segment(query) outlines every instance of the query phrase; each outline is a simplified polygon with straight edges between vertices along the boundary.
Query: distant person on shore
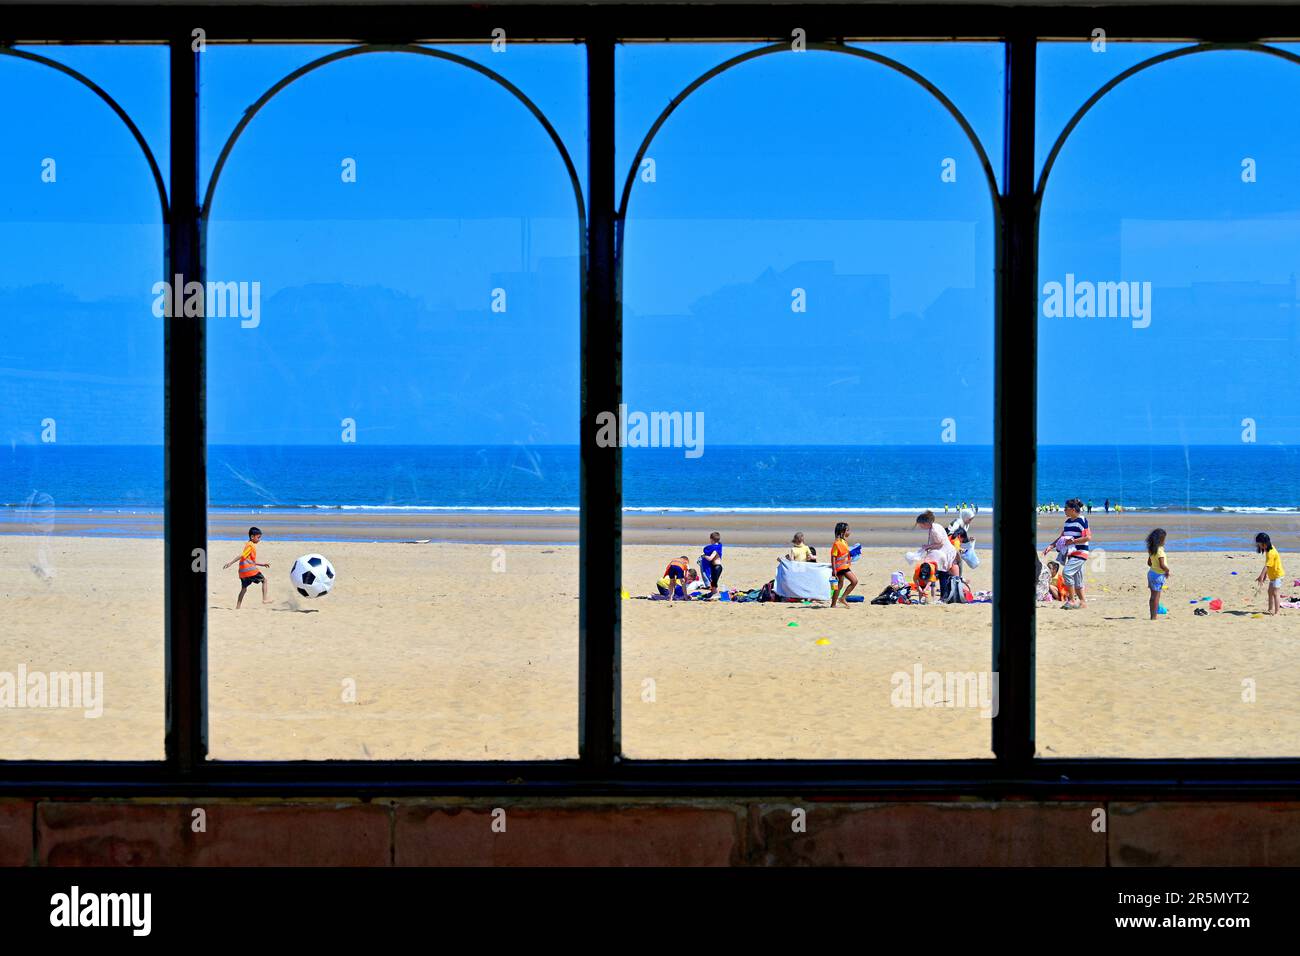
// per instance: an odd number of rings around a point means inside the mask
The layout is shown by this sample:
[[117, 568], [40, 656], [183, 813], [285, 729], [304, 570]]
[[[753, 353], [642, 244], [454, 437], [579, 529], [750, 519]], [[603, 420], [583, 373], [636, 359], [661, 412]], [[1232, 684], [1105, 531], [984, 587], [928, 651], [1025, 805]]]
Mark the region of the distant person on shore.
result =
[[1146, 539], [1146, 544], [1148, 555], [1148, 585], [1150, 593], [1149, 608], [1150, 620], [1155, 621], [1158, 617], [1161, 597], [1170, 573], [1164, 546], [1167, 535], [1165, 529], [1157, 528], [1150, 532]]
[[[1072, 498], [1065, 503], [1066, 520], [1057, 540], [1063, 542], [1065, 559], [1062, 570], [1066, 586], [1066, 597], [1061, 609], [1081, 609], [1086, 607], [1084, 588], [1084, 570], [1089, 556], [1091, 537], [1087, 519], [1082, 514], [1083, 503], [1080, 499]], [[1055, 544], [1044, 550], [1045, 555], [1054, 548]]]
[[720, 539], [720, 533], [715, 531], [710, 534], [710, 543], [704, 547], [701, 562], [702, 577], [709, 587], [708, 598], [716, 596], [723, 567], [721, 559], [723, 549]]
[[848, 542], [850, 527], [846, 522], [838, 522], [834, 530], [835, 538], [831, 552], [832, 572], [836, 579], [836, 585], [832, 591], [831, 608], [835, 607], [837, 602], [843, 607], [847, 606], [847, 598], [859, 581], [851, 568], [850, 548]]
[[1263, 584], [1267, 580], [1268, 596], [1268, 614], [1275, 615], [1280, 611], [1280, 593], [1284, 583], [1284, 570], [1279, 552], [1272, 544], [1269, 534], [1260, 532], [1255, 539], [1257, 553], [1265, 554], [1265, 564], [1257, 579], [1257, 583]]
[[261, 583], [263, 604], [271, 603], [268, 596], [268, 583], [258, 568], [270, 568], [270, 563], [258, 563], [256, 559], [256, 548], [262, 537], [262, 531], [256, 527], [249, 527], [248, 540], [239, 555], [223, 565], [223, 571], [238, 562], [238, 573], [241, 585], [235, 609], [240, 609], [246, 590], [254, 584]]
[[815, 551], [805, 543], [805, 536], [803, 532], [796, 532], [793, 537], [791, 546], [786, 556], [789, 559], [798, 562], [810, 562], [815, 561]]
[[1104, 509], [1107, 514], [1110, 510], [1110, 502], [1109, 498], [1106, 498], [1104, 504]]
[[1089, 500], [1086, 506], [1086, 510], [1087, 514], [1091, 514], [1093, 507], [1091, 500]]

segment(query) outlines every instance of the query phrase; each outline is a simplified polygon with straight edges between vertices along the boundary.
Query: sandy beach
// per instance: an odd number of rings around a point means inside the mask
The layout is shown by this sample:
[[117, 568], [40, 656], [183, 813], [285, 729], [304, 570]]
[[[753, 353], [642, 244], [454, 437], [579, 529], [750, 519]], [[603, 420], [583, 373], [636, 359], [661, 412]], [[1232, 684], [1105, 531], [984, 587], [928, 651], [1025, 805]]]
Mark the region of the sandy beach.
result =
[[[253, 590], [235, 612], [236, 574], [219, 566], [239, 551], [234, 539], [211, 542], [209, 658], [212, 756], [225, 759], [552, 758], [577, 754], [577, 548], [569, 544], [278, 540], [273, 527], [258, 552], [270, 568], [271, 604]], [[697, 552], [712, 526], [726, 532], [724, 585], [755, 587], [770, 579], [789, 530], [765, 547], [737, 545], [736, 538], [759, 533], [750, 516], [711, 516], [666, 543], [628, 543], [624, 548], [623, 745], [629, 757], [909, 758], [989, 756], [990, 723], [979, 700], [961, 707], [904, 693], [913, 675], [987, 673], [991, 657], [991, 606], [880, 607], [761, 604], [672, 604], [644, 600], [669, 557]], [[1112, 549], [1090, 569], [1090, 607], [1078, 613], [1045, 606], [1038, 611], [1038, 743], [1041, 756], [1291, 756], [1300, 750], [1300, 610], [1257, 618], [1265, 598], [1251, 596], [1261, 560], [1244, 550], [1181, 552], [1170, 520], [1172, 584], [1161, 621], [1147, 621], [1144, 555]], [[157, 759], [163, 736], [163, 543], [146, 538], [0, 535], [0, 670], [103, 672], [102, 716], [64, 708], [0, 709], [0, 758]], [[334, 594], [311, 603], [291, 594], [287, 577], [293, 558], [315, 549], [329, 556], [340, 573]], [[868, 547], [858, 570], [867, 599], [879, 592], [916, 534], [895, 525], [860, 535], [869, 542], [897, 532], [899, 545]], [[1208, 514], [1225, 536], [1247, 540], [1261, 520]], [[1276, 528], [1291, 577], [1300, 577], [1295, 530]], [[1224, 599], [1224, 612], [1195, 618], [1191, 602], [1207, 595]], [[991, 587], [991, 553], [969, 579], [975, 588]], [[805, 513], [799, 521], [820, 551], [824, 543]], [[629, 541], [639, 541], [638, 521], [629, 521]]]

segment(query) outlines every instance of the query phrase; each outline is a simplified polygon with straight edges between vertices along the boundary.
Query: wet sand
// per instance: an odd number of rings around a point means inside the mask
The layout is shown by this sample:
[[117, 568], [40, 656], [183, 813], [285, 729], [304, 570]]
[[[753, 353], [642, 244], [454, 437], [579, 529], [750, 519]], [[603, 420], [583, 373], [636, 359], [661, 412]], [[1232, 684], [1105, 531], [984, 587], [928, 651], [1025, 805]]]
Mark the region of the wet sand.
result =
[[[281, 540], [575, 544], [579, 538], [577, 512], [503, 511], [388, 512], [384, 511], [330, 511], [314, 509], [211, 511], [208, 530], [213, 539], [242, 540], [253, 523]], [[909, 545], [917, 539], [912, 514], [869, 512], [766, 512], [632, 511], [624, 513], [623, 540], [624, 544], [661, 544], [673, 547], [706, 540], [710, 531], [719, 530], [732, 545], [787, 545], [794, 531], [803, 530], [812, 542], [828, 539], [836, 522], [848, 521], [857, 539], [869, 547]], [[1300, 514], [1287, 512], [1269, 514], [1140, 512], [1094, 513], [1088, 517], [1100, 547], [1138, 551], [1146, 534], [1155, 526], [1164, 527], [1174, 541], [1208, 550], [1247, 549], [1257, 531], [1267, 531], [1283, 549], [1300, 547]], [[162, 514], [55, 512], [46, 516], [55, 535], [108, 535], [122, 537], [154, 537], [162, 535]], [[1063, 524], [1064, 513], [1038, 515], [1039, 547], [1045, 547]], [[993, 513], [981, 512], [973, 525], [976, 538], [991, 543]], [[12, 511], [0, 525], [0, 533], [30, 530]], [[941, 521], [951, 521], [956, 513], [938, 511]]]

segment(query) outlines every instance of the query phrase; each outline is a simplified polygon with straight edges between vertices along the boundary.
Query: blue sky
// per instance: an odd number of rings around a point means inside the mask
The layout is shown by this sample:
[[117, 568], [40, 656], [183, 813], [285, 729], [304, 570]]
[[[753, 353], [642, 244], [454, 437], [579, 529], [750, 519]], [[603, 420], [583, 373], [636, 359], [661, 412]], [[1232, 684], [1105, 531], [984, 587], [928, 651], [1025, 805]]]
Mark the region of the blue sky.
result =
[[[294, 83], [257, 115], [233, 151], [216, 192], [208, 238], [210, 280], [260, 282], [260, 325], [210, 318], [209, 429], [213, 443], [334, 443], [344, 417], [356, 420], [359, 441], [378, 443], [567, 443], [577, 441], [579, 236], [573, 191], [553, 143], [518, 101], [470, 70], [421, 57], [377, 53], [337, 62]], [[994, 217], [975, 149], [944, 110], [911, 80], [859, 58], [817, 51], [758, 57], [706, 83], [666, 124], [649, 150], [655, 181], [636, 181], [628, 213], [624, 299], [625, 400], [635, 409], [704, 411], [711, 443], [935, 443], [949, 417], [962, 444], [992, 441]], [[1300, 262], [1300, 133], [1286, 120], [1300, 95], [1300, 68], [1259, 54], [1209, 53], [1167, 63], [1125, 82], [1084, 119], [1060, 156], [1043, 198], [1040, 280], [1152, 283], [1151, 325], [1138, 329], [1125, 319], [1040, 318], [1040, 433], [1045, 443], [1236, 443], [1248, 417], [1262, 442], [1300, 443], [1295, 275]], [[62, 443], [161, 442], [161, 322], [150, 311], [163, 257], [157, 196], [138, 148], [113, 114], [83, 88], [52, 71], [0, 56], [0, 86], [24, 92], [0, 101], [0, 120], [16, 134], [0, 156], [0, 300], [10, 328], [0, 347], [0, 436], [13, 444], [38, 441], [42, 418], [56, 418]], [[641, 45], [618, 49], [618, 154], [623, 171], [658, 112], [694, 77], [750, 45]], [[479, 46], [448, 48], [503, 73], [548, 114], [585, 183], [584, 55], [580, 46], [513, 44], [501, 55]], [[202, 167], [205, 179], [242, 112], [276, 79], [334, 47], [211, 47], [203, 62]], [[926, 75], [951, 97], [1000, 169], [1002, 54], [998, 44], [872, 45]], [[167, 172], [166, 54], [157, 47], [39, 48], [90, 75], [125, 105]], [[1076, 108], [1107, 78], [1169, 45], [1110, 43], [1103, 54], [1084, 44], [1044, 44], [1040, 52], [1039, 161]], [[1242, 159], [1254, 159], [1258, 181], [1242, 183]], [[56, 160], [57, 182], [40, 181], [45, 158]], [[357, 182], [342, 181], [343, 160], [356, 160]]]

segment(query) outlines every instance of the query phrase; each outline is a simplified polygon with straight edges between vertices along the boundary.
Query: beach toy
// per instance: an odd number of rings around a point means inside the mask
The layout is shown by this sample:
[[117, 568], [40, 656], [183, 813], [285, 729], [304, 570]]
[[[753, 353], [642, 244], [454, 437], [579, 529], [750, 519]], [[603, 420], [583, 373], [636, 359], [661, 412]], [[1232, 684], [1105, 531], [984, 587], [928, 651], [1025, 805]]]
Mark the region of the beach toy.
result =
[[863, 595], [851, 595], [847, 597], [846, 596], [845, 601], [851, 603], [856, 603], [861, 602], [865, 599]]
[[624, 600], [630, 599], [630, 593], [625, 589], [621, 589], [621, 598]]
[[816, 641], [815, 644], [820, 646], [825, 645], [829, 645], [830, 641], [825, 638], [821, 638]]
[[787, 627], [797, 627], [799, 626], [798, 622], [792, 621], [787, 624]]
[[1264, 614], [1258, 613], [1252, 613], [1250, 618], [1262, 618]]
[[728, 602], [731, 600], [729, 592], [724, 590], [719, 592], [719, 600], [724, 602]]
[[1211, 610], [1217, 611], [1222, 609], [1222, 599], [1215, 599], [1210, 602], [1209, 606]]
[[1163, 605], [1159, 605], [1157, 614], [1168, 614], [1168, 609]]
[[1207, 602], [1213, 600], [1212, 596], [1204, 596], [1199, 600]]
[[1239, 573], [1235, 571], [1229, 573], [1233, 576], [1235, 576]]

